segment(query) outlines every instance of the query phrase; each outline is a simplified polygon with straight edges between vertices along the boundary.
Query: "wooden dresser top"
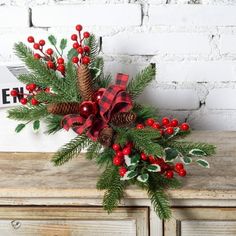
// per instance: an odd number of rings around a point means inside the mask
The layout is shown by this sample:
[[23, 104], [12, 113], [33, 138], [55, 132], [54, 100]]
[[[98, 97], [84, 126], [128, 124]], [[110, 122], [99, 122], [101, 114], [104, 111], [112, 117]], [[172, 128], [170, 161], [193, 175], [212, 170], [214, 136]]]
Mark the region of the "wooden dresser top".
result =
[[[0, 153], [0, 198], [56, 198], [101, 198], [104, 192], [96, 190], [96, 182], [100, 172], [95, 164], [91, 161], [85, 160], [83, 155], [60, 167], [55, 167], [51, 164], [50, 159], [53, 154], [49, 153]], [[211, 167], [210, 169], [201, 168], [195, 164], [191, 164], [188, 168], [188, 174], [185, 178], [181, 178], [183, 182], [183, 187], [176, 190], [169, 190], [168, 192], [173, 199], [236, 199], [236, 132], [197, 131], [194, 131], [187, 139], [193, 141], [208, 142], [217, 145], [217, 154], [212, 157], [207, 157]], [[126, 190], [126, 198], [148, 198], [145, 192], [135, 187], [131, 187]]]

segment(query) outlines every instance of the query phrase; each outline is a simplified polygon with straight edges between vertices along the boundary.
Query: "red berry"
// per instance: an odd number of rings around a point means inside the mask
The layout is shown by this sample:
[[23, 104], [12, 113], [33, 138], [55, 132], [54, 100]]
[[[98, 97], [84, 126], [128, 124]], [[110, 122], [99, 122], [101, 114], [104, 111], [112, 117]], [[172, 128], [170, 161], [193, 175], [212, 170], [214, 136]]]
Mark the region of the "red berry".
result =
[[35, 106], [39, 104], [38, 100], [37, 100], [34, 98], [31, 99], [31, 103], [34, 107]]
[[117, 154], [116, 154], [119, 158], [123, 158], [124, 156], [123, 152], [121, 151], [117, 151]]
[[28, 100], [25, 98], [21, 98], [20, 101], [20, 103], [24, 105], [27, 104]]
[[113, 164], [117, 166], [120, 166], [121, 165], [123, 161], [122, 158], [121, 158], [117, 156], [116, 155], [113, 159]]
[[162, 128], [160, 131], [160, 135], [163, 136], [164, 134], [164, 130]]
[[169, 118], [165, 117], [162, 119], [162, 125], [166, 125], [170, 123], [170, 122]]
[[78, 38], [76, 34], [72, 34], [71, 37], [71, 38], [73, 41], [77, 41]]
[[78, 31], [82, 31], [83, 28], [82, 25], [78, 24], [77, 26], [76, 24], [76, 30]]
[[167, 171], [171, 169], [170, 165], [166, 163], [163, 163], [161, 166], [162, 170]]
[[171, 123], [170, 123], [172, 127], [177, 127], [179, 123], [180, 122], [176, 119], [171, 120]]
[[52, 55], [53, 54], [53, 50], [50, 48], [49, 47], [46, 51], [46, 52], [48, 55]]
[[148, 158], [146, 154], [145, 153], [141, 153], [140, 155], [141, 159], [145, 161], [149, 159]]
[[85, 38], [89, 38], [90, 37], [90, 33], [89, 32], [85, 32], [83, 33], [84, 37]]
[[34, 56], [35, 59], [40, 59], [42, 57], [37, 53], [35, 53]]
[[173, 127], [169, 127], [166, 129], [166, 133], [170, 135], [172, 135], [174, 132], [174, 128]]
[[14, 97], [18, 96], [19, 94], [17, 90], [11, 90], [10, 95]]
[[34, 43], [33, 47], [35, 47], [33, 48], [37, 50], [41, 47], [40, 46], [38, 43]]
[[50, 69], [54, 69], [54, 63], [52, 61], [48, 61], [47, 64], [47, 65]]
[[132, 149], [134, 145], [132, 142], [128, 142], [126, 145], [126, 147]]
[[31, 84], [26, 85], [26, 90], [31, 91], [35, 90], [37, 86], [35, 86], [37, 85], [33, 83]]
[[72, 62], [77, 64], [79, 60], [79, 58], [77, 57], [73, 57], [72, 60]]
[[119, 151], [120, 149], [120, 145], [118, 144], [113, 144], [112, 147], [114, 151]]
[[82, 47], [78, 47], [77, 50], [77, 51], [79, 54], [83, 54], [84, 51]]
[[175, 170], [178, 172], [183, 169], [184, 169], [184, 165], [181, 163], [176, 163], [175, 166]]
[[180, 127], [180, 129], [184, 131], [188, 131], [190, 127], [188, 123], [182, 123]]
[[39, 43], [40, 46], [44, 46], [45, 44], [45, 40], [40, 40]]
[[174, 177], [174, 172], [170, 170], [166, 171], [166, 175], [165, 173], [166, 178], [170, 179]]
[[50, 93], [51, 89], [50, 88], [46, 88], [43, 90], [47, 93]]
[[27, 40], [29, 43], [33, 43], [34, 41], [34, 37], [33, 36], [29, 36], [27, 39]]
[[136, 127], [138, 129], [143, 129], [144, 127], [144, 125], [142, 124], [137, 124]]
[[90, 62], [90, 58], [86, 56], [85, 55], [82, 59], [82, 64], [89, 64]]
[[122, 178], [125, 174], [126, 174], [127, 170], [126, 168], [122, 166], [122, 167], [119, 168], [119, 173]]
[[83, 50], [84, 48], [84, 52], [90, 52], [90, 47], [88, 46], [84, 46]]
[[74, 42], [76, 43], [73, 43], [73, 48], [76, 49], [80, 47], [78, 46], [80, 46], [78, 42]]
[[57, 63], [60, 64], [64, 64], [64, 59], [61, 57], [60, 56], [57, 60]]
[[152, 128], [156, 129], [160, 129], [161, 125], [157, 122], [156, 122], [152, 124]]
[[145, 121], [146, 125], [151, 126], [153, 125], [155, 121], [153, 120], [155, 119], [149, 118]]
[[132, 150], [130, 149], [132, 148], [127, 147], [125, 148], [124, 148], [122, 152], [123, 152], [124, 155], [130, 155]]
[[187, 173], [185, 169], [182, 169], [178, 172], [179, 176], [183, 177], [186, 176]]
[[147, 158], [149, 158], [149, 162], [152, 164], [154, 164], [156, 162], [156, 158], [153, 156], [151, 155]]
[[61, 65], [58, 65], [57, 70], [63, 73], [64, 71], [65, 73], [65, 66], [63, 64], [59, 64]]

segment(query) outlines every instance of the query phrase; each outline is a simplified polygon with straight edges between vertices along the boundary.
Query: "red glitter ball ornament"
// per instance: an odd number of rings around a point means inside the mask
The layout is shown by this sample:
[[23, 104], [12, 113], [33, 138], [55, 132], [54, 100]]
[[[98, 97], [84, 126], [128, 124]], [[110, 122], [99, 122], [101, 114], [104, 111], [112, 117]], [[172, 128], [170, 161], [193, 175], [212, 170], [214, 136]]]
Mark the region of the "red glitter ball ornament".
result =
[[91, 115], [93, 114], [94, 115], [96, 114], [98, 110], [97, 107], [96, 103], [89, 101], [86, 101], [82, 102], [79, 108], [79, 113], [82, 117], [87, 118]]
[[104, 91], [96, 91], [92, 96], [92, 100], [95, 102], [99, 102], [103, 95]]

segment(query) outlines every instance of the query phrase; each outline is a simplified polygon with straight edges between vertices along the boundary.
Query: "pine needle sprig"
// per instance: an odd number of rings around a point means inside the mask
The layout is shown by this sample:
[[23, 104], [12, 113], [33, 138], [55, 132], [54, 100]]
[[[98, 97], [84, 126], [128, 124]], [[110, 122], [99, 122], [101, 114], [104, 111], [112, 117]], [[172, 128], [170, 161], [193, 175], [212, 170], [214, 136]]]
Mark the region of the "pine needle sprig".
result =
[[113, 149], [111, 148], [104, 148], [104, 149], [99, 155], [96, 159], [96, 163], [101, 167], [105, 167], [109, 166], [112, 162], [112, 157], [114, 157], [115, 153]]
[[97, 40], [95, 35], [93, 34], [91, 34], [89, 38], [85, 39], [85, 40], [84, 44], [90, 47], [90, 55], [91, 63], [93, 63], [93, 62], [99, 53], [100, 49], [99, 44]]
[[63, 118], [63, 116], [57, 115], [51, 115], [47, 117], [46, 118], [45, 120], [47, 125], [47, 129], [46, 133], [49, 134], [54, 134], [60, 130], [62, 129], [61, 122], [61, 121]]
[[102, 145], [98, 142], [94, 142], [90, 144], [86, 151], [86, 157], [88, 160], [92, 160], [98, 158], [98, 157], [100, 154], [102, 147]]
[[46, 103], [58, 103], [69, 102], [72, 101], [65, 98], [64, 97], [57, 94], [52, 94], [45, 92], [42, 91], [42, 92], [37, 93], [36, 98], [39, 102]]
[[72, 158], [77, 157], [80, 152], [84, 149], [92, 142], [87, 136], [83, 134], [76, 137], [69, 142], [63, 146], [56, 152], [51, 161], [53, 162], [55, 166], [58, 166], [62, 165], [72, 159]]
[[155, 73], [155, 68], [151, 65], [150, 65], [147, 67], [138, 74], [137, 74], [135, 78], [130, 81], [127, 87], [127, 90], [130, 95], [132, 98], [133, 99], [137, 98], [143, 91], [152, 81], [154, 78], [156, 71]]
[[156, 114], [158, 114], [158, 110], [157, 109], [150, 106], [146, 106], [135, 103], [133, 108], [133, 112], [136, 113], [137, 117], [136, 119], [137, 123], [140, 122], [142, 123], [144, 119], [145, 120], [149, 118], [154, 118], [152, 119], [156, 120], [160, 117]]
[[26, 121], [38, 120], [39, 119], [45, 117], [49, 115], [47, 111], [46, 106], [42, 104], [41, 104], [37, 106], [21, 106], [8, 110], [8, 118], [17, 120]]

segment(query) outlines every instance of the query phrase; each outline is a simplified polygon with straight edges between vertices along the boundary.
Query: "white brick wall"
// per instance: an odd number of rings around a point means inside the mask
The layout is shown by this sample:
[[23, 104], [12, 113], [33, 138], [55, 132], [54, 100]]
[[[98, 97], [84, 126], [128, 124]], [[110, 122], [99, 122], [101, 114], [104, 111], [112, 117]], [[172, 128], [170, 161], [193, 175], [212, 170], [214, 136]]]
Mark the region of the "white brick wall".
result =
[[[7, 0], [0, 0], [0, 65], [16, 65], [20, 61], [15, 57], [12, 48], [15, 41], [26, 40], [28, 35], [34, 35], [37, 39], [44, 38], [51, 33], [69, 38], [74, 29], [75, 24], [80, 23], [84, 24], [88, 30], [93, 32], [102, 37], [102, 53], [106, 61], [105, 70], [114, 76], [118, 72], [130, 73], [130, 78], [149, 63], [156, 63], [157, 71], [156, 80], [150, 88], [146, 89], [145, 93], [139, 100], [159, 107], [162, 115], [170, 115], [178, 117], [182, 120], [188, 120], [195, 129], [236, 130], [236, 2], [232, 0], [171, 0], [167, 1], [161, 0], [76, 0], [23, 0], [19, 1]], [[2, 136], [9, 138], [0, 141], [0, 150], [10, 146], [5, 140], [16, 140], [10, 127], [14, 127], [13, 122], [1, 117], [2, 122], [5, 128]], [[38, 148], [37, 141], [41, 141], [40, 136], [34, 136], [33, 147]], [[1, 110], [1, 116], [4, 117], [5, 111]], [[29, 136], [29, 131], [24, 134]]]

